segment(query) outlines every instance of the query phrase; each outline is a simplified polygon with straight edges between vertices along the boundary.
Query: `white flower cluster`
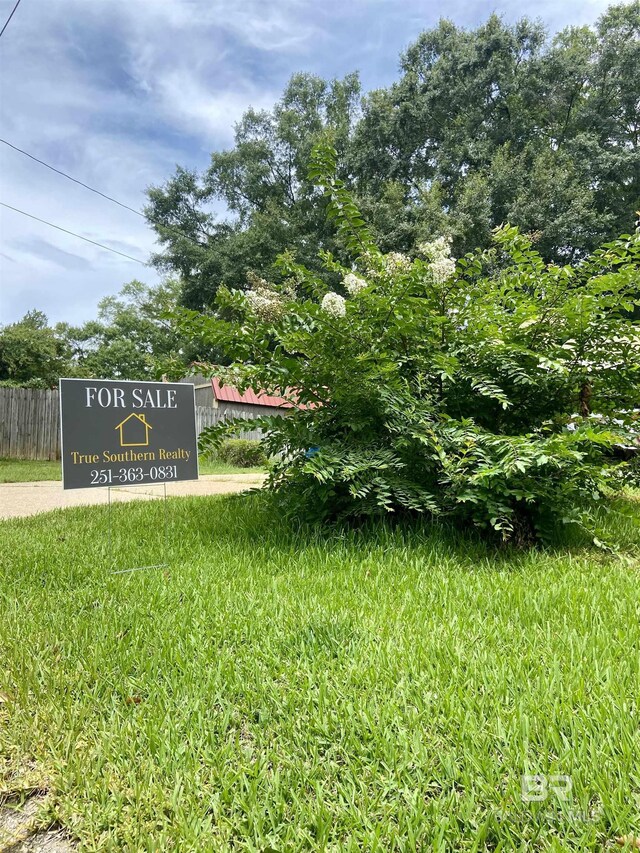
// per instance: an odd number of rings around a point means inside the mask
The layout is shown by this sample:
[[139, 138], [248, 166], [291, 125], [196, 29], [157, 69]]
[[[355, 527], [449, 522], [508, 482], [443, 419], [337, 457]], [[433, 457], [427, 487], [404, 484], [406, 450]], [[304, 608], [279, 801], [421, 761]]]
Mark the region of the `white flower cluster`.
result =
[[343, 283], [347, 291], [350, 295], [355, 296], [366, 287], [368, 282], [352, 273], [348, 273], [343, 279]]
[[245, 295], [251, 310], [255, 315], [266, 321], [273, 321], [278, 319], [282, 314], [284, 309], [284, 305], [281, 297], [268, 282], [256, 276], [252, 276], [250, 280], [252, 285], [251, 289], [247, 291]]
[[445, 282], [454, 274], [456, 265], [455, 260], [450, 257], [440, 257], [430, 263], [429, 268], [433, 276], [434, 280], [437, 284], [441, 284]]
[[334, 292], [329, 292], [323, 296], [321, 303], [321, 308], [329, 315], [336, 318], [345, 316], [346, 312], [346, 303], [344, 297]]
[[442, 236], [432, 241], [423, 242], [417, 246], [419, 252], [429, 259], [433, 260], [439, 257], [445, 257], [450, 255], [451, 238]]
[[440, 237], [435, 240], [430, 242], [424, 242], [418, 246], [418, 251], [426, 257], [430, 262], [428, 266], [436, 283], [441, 284], [445, 282], [454, 274], [456, 264], [450, 253], [451, 238], [447, 237]]
[[398, 252], [391, 252], [384, 256], [384, 265], [386, 272], [391, 274], [408, 270], [411, 265], [409, 258], [403, 254]]

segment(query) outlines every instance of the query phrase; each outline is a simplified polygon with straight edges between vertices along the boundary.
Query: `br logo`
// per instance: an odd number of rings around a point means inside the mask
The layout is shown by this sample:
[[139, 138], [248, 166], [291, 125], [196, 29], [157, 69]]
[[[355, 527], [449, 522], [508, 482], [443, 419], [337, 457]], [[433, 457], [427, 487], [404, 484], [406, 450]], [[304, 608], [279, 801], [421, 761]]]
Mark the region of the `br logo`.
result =
[[132, 413], [118, 424], [114, 429], [119, 431], [120, 447], [141, 447], [149, 445], [149, 430], [154, 428], [147, 422], [144, 414]]
[[523, 775], [521, 778], [521, 784], [522, 800], [525, 802], [546, 801], [550, 795], [550, 791], [554, 793], [557, 799], [566, 801], [570, 798], [572, 787], [572, 781], [570, 776], [561, 774], [546, 776], [542, 774], [536, 774], [534, 775]]

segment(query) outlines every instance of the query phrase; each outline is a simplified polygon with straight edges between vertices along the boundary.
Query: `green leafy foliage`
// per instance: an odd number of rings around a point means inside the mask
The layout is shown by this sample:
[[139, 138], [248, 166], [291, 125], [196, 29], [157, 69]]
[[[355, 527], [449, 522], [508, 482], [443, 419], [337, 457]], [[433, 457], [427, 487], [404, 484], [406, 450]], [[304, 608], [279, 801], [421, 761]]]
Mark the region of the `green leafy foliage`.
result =
[[71, 362], [72, 351], [66, 338], [59, 327], [53, 328], [48, 325], [47, 317], [40, 311], [29, 311], [19, 322], [0, 327], [0, 385], [42, 388], [54, 387], [60, 375], [73, 375], [74, 367]]
[[216, 456], [221, 461], [237, 467], [244, 468], [260, 467], [266, 464], [266, 457], [260, 441], [256, 440], [242, 439], [226, 439], [217, 449]]
[[506, 221], [535, 236], [543, 258], [563, 262], [585, 256], [605, 241], [631, 229], [640, 196], [638, 103], [640, 98], [640, 5], [636, 2], [611, 6], [593, 27], [569, 27], [550, 39], [541, 24], [524, 18], [512, 24], [493, 14], [477, 28], [469, 31], [446, 19], [418, 36], [401, 58], [401, 76], [388, 88], [367, 95], [351, 149], [351, 164], [362, 206], [389, 249], [410, 250], [431, 234], [450, 233], [459, 254], [490, 243], [492, 228]]
[[203, 355], [211, 358], [213, 352], [192, 337], [189, 345], [177, 334], [172, 322], [181, 285], [175, 280], [168, 280], [156, 286], [148, 286], [134, 279], [123, 286], [117, 295], [106, 297], [99, 302], [97, 318], [76, 327], [64, 322], [49, 327], [46, 315], [39, 311], [30, 311], [21, 321], [0, 328], [0, 384], [25, 387], [55, 387], [60, 377], [97, 377], [109, 379], [156, 379], [165, 374], [181, 379], [189, 370], [189, 364]]
[[[247, 273], [273, 274], [273, 264], [282, 251], [294, 246], [306, 265], [319, 270], [316, 247], [319, 243], [335, 251], [335, 236], [317, 200], [317, 191], [307, 174], [312, 147], [324, 134], [329, 134], [344, 161], [349, 138], [358, 113], [360, 86], [357, 74], [350, 74], [341, 80], [325, 81], [307, 72], [293, 75], [271, 110], [248, 109], [236, 126], [233, 149], [212, 152], [210, 167], [201, 174], [180, 168], [163, 186], [150, 188], [146, 214], [163, 248], [153, 261], [159, 269], [177, 274], [183, 283], [182, 300], [188, 308], [199, 309], [210, 306], [221, 283], [239, 289], [247, 287]], [[211, 206], [216, 201], [224, 205], [229, 213], [227, 220], [217, 221]]]
[[[329, 214], [353, 258], [353, 267], [342, 266], [330, 253], [322, 255], [328, 278], [341, 277], [342, 293], [331, 291], [325, 281], [286, 255], [280, 261], [287, 287], [260, 281], [248, 294], [222, 290], [218, 296], [219, 314], [211, 317], [185, 312], [181, 316], [182, 332], [207, 336], [234, 361], [226, 374], [238, 387], [260, 387], [286, 396], [296, 405], [287, 417], [264, 419], [266, 453], [278, 456], [268, 482], [292, 511], [325, 518], [364, 516], [396, 511], [418, 512], [453, 518], [495, 531], [505, 538], [547, 536], [559, 522], [585, 524], [585, 512], [618, 484], [621, 462], [613, 449], [632, 440], [634, 412], [640, 386], [640, 337], [632, 317], [640, 279], [640, 237], [627, 235], [605, 245], [577, 266], [546, 264], [530, 240], [508, 225], [495, 230], [491, 248], [453, 261], [445, 238], [421, 245], [415, 258], [379, 252], [352, 199], [333, 173], [335, 162], [330, 146], [320, 145], [315, 152], [311, 175], [326, 193]], [[210, 432], [205, 440], [215, 443], [237, 423]]]
[[179, 375], [184, 375], [188, 355], [197, 354], [197, 349], [188, 349], [177, 335], [171, 321], [171, 315], [176, 306], [180, 287], [176, 280], [168, 280], [157, 286], [148, 286], [139, 281], [133, 280], [123, 286], [118, 295], [106, 297], [99, 302], [97, 319], [78, 327], [66, 325], [62, 329], [74, 352], [74, 361], [82, 375], [114, 379], [156, 379], [164, 372], [176, 372], [175, 365], [180, 364]]

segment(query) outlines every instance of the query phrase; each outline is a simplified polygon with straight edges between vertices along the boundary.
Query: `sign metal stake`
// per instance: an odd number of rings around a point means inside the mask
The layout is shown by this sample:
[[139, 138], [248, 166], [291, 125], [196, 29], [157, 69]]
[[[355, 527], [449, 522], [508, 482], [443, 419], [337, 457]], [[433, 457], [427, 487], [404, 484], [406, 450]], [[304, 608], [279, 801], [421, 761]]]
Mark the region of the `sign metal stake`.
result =
[[[112, 512], [111, 487], [108, 487], [108, 543], [109, 557], [108, 561], [112, 570], [111, 574], [117, 575], [137, 571], [150, 569], [167, 568], [169, 564], [166, 561], [159, 564], [133, 567], [127, 569], [113, 570], [114, 562], [113, 558], [112, 537]], [[168, 518], [166, 481], [163, 484], [163, 491], [164, 495], [163, 499], [164, 535], [163, 533], [164, 556], [165, 561], [168, 550]]]
[[113, 569], [112, 537], [111, 529], [112, 525], [111, 502], [111, 489], [112, 488], [108, 487], [108, 539], [109, 567]]

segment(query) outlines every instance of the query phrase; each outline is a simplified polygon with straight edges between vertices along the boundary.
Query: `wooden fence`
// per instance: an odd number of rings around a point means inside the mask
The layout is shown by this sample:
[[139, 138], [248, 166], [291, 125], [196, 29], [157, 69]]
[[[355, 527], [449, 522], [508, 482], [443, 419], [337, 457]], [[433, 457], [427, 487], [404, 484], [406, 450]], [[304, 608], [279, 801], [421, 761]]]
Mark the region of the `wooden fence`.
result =
[[[196, 430], [198, 437], [203, 429], [217, 424], [225, 420], [229, 420], [233, 417], [241, 417], [248, 421], [252, 419], [250, 415], [242, 412], [223, 412], [219, 409], [201, 406], [196, 406]], [[259, 440], [262, 436], [262, 431], [258, 429], [240, 431], [236, 434], [238, 438], [246, 439]]]
[[59, 413], [59, 398], [57, 390], [26, 389], [20, 388], [0, 388], [0, 458], [14, 458], [54, 460], [60, 457]]
[[[54, 460], [60, 458], [59, 399], [58, 390], [10, 388], [0, 388], [0, 458], [7, 458], [41, 460]], [[198, 436], [205, 427], [214, 425], [230, 417], [239, 415], [250, 421], [252, 416], [241, 412], [225, 412], [210, 407], [196, 406], [196, 429]], [[261, 438], [261, 431], [257, 429], [238, 432], [238, 437], [257, 440]]]

